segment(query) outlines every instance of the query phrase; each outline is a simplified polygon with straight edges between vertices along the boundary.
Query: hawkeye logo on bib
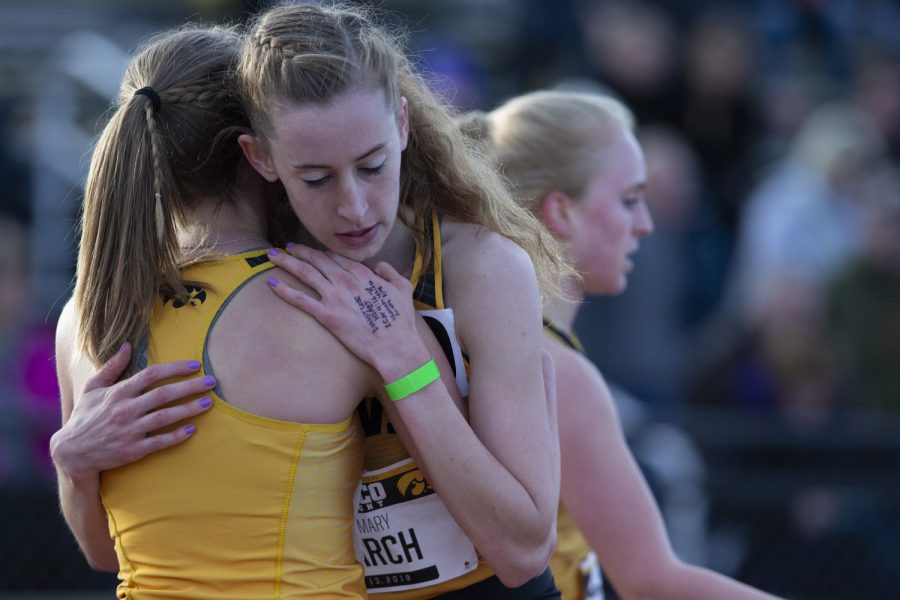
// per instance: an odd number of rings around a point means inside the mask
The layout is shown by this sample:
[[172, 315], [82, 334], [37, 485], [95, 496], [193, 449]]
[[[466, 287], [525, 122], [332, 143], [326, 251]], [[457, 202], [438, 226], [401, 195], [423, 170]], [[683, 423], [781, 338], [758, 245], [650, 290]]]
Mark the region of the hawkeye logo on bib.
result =
[[357, 490], [357, 512], [354, 531], [354, 539], [357, 557], [366, 567], [366, 583], [370, 593], [409, 589], [430, 585], [457, 576], [477, 566], [477, 555], [421, 471], [410, 458], [386, 468], [365, 472]]

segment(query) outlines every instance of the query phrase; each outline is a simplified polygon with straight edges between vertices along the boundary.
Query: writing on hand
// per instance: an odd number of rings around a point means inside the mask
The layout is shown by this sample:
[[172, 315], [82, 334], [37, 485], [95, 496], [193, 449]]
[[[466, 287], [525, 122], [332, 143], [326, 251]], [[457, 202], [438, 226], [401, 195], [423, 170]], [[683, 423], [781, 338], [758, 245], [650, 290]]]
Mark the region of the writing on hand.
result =
[[373, 334], [379, 330], [379, 324], [386, 328], [390, 327], [392, 322], [399, 318], [399, 313], [393, 304], [391, 299], [381, 285], [376, 285], [374, 281], [369, 280], [368, 285], [365, 289], [366, 295], [365, 299], [361, 296], [354, 296], [354, 300], [361, 313], [366, 320]]

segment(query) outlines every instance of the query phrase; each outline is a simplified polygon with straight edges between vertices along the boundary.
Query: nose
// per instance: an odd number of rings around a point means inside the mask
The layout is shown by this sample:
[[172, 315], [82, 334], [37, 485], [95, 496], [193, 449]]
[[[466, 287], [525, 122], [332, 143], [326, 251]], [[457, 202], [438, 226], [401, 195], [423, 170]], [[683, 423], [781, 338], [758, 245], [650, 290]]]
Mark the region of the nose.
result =
[[635, 218], [634, 227], [634, 231], [635, 235], [640, 237], [650, 235], [654, 229], [654, 223], [648, 207], [645, 202], [641, 202]]
[[368, 205], [363, 191], [355, 181], [352, 180], [341, 185], [337, 202], [337, 211], [339, 216], [355, 224], [359, 224], [367, 211]]

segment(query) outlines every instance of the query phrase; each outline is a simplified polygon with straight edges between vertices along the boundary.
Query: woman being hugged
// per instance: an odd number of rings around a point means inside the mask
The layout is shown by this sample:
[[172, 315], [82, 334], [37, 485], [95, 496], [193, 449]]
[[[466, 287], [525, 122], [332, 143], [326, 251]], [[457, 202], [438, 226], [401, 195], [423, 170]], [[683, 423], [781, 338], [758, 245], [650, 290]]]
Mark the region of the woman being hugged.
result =
[[709, 570], [683, 563], [673, 554], [658, 507], [623, 437], [616, 410], [601, 372], [588, 360], [572, 329], [580, 302], [587, 294], [621, 294], [632, 266], [629, 256], [638, 250], [640, 238], [653, 232], [652, 220], [645, 203], [646, 171], [643, 153], [632, 131], [633, 119], [627, 108], [615, 99], [597, 94], [560, 91], [537, 91], [514, 98], [489, 113], [472, 113], [460, 122], [470, 137], [477, 139], [510, 180], [521, 203], [541, 219], [558, 240], [579, 273], [565, 280], [566, 295], [578, 302], [549, 299], [544, 308], [546, 335], [544, 345], [556, 365], [557, 402], [562, 466], [557, 548], [550, 564], [564, 600], [602, 599], [602, 587], [597, 558], [621, 598], [762, 600], [773, 597]]
[[[250, 26], [240, 62], [240, 84], [254, 133], [239, 140], [251, 164], [269, 181], [279, 181], [308, 235], [286, 253], [273, 252], [272, 260], [313, 288], [313, 295], [273, 278], [275, 293], [317, 319], [396, 390], [395, 381], [421, 391], [408, 398], [392, 393], [392, 403], [368, 402], [360, 408], [366, 436], [366, 470], [357, 500], [357, 556], [366, 565], [369, 593], [386, 598], [415, 598], [457, 592], [463, 597], [549, 597], [556, 592], [546, 567], [553, 541], [553, 523], [558, 494], [558, 444], [543, 384], [540, 282], [551, 282], [564, 268], [554, 243], [531, 214], [516, 205], [498, 174], [473, 151], [447, 109], [430, 91], [403, 51], [400, 41], [358, 8], [287, 5], [267, 9]], [[442, 386], [429, 386], [432, 354], [421, 342], [428, 321], [442, 341], [466, 403], [456, 406]], [[426, 320], [404, 321], [414, 310], [413, 295]]]
[[[270, 263], [267, 222], [266, 183], [246, 162], [236, 139], [249, 126], [233, 81], [241, 37], [231, 29], [190, 26], [152, 38], [133, 58], [126, 71], [116, 107], [93, 152], [85, 195], [75, 291], [58, 325], [57, 354], [64, 424], [51, 441], [65, 517], [92, 567], [120, 572], [119, 598], [358, 598], [366, 595], [362, 567], [356, 560], [352, 540], [352, 500], [362, 466], [362, 429], [355, 410], [361, 399], [381, 388], [381, 379], [312, 318], [274, 297], [266, 280], [273, 276], [302, 288], [302, 284]], [[116, 384], [119, 375], [131, 361], [129, 372], [150, 365]]]

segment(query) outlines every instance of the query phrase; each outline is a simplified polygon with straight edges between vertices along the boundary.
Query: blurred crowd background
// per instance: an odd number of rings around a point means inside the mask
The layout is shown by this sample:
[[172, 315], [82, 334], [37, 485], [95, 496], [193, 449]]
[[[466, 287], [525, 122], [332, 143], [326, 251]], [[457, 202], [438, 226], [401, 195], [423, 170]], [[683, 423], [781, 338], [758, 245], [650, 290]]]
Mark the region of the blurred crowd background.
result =
[[[459, 110], [489, 109], [512, 95], [539, 88], [570, 87], [618, 95], [634, 110], [649, 169], [648, 200], [657, 230], [642, 243], [626, 294], [589, 301], [575, 328], [613, 386], [629, 439], [663, 509], [677, 553], [684, 558], [793, 599], [900, 598], [900, 73], [900, 2], [890, 0], [383, 0], [386, 19], [410, 30], [410, 46], [436, 86]], [[71, 288], [77, 239], [76, 223], [89, 152], [117, 89], [126, 55], [145, 35], [190, 20], [241, 22], [267, 2], [228, 0], [78, 0], [1, 0], [0, 19], [0, 596], [17, 597], [40, 590], [67, 599], [82, 591], [112, 595], [113, 576], [89, 572], [59, 514], [47, 442], [60, 423], [52, 350], [55, 320]]]

